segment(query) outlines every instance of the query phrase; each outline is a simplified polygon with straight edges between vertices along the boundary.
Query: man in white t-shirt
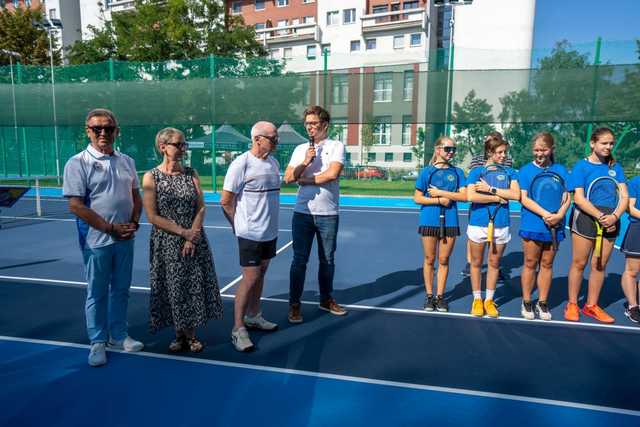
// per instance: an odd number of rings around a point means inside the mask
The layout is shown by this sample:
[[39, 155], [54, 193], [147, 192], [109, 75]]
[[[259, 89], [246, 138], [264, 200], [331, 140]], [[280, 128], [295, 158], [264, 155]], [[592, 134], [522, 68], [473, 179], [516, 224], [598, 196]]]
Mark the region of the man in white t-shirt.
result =
[[248, 351], [254, 348], [246, 328], [270, 331], [277, 329], [278, 325], [263, 318], [260, 307], [260, 301], [266, 272], [271, 258], [275, 257], [278, 225], [280, 184], [279, 165], [271, 153], [275, 151], [278, 143], [277, 128], [270, 122], [257, 122], [251, 130], [252, 145], [251, 149], [238, 157], [231, 163], [225, 177], [221, 199], [221, 204], [238, 240], [240, 263], [242, 270], [242, 278], [236, 292], [234, 311], [234, 325], [231, 336], [233, 344], [238, 351]]
[[326, 110], [318, 106], [313, 106], [306, 109], [303, 115], [305, 127], [309, 136], [310, 143], [297, 146], [293, 153], [284, 177], [286, 183], [298, 182], [299, 188], [292, 221], [292, 233], [294, 254], [290, 270], [290, 290], [288, 319], [290, 323], [301, 323], [303, 320], [300, 303], [303, 290], [307, 266], [314, 237], [317, 236], [319, 263], [318, 279], [320, 294], [320, 303], [319, 308], [335, 315], [344, 315], [348, 312], [336, 302], [332, 296], [335, 266], [334, 258], [339, 220], [339, 177], [344, 164], [344, 145], [341, 141], [327, 139], [330, 117]]

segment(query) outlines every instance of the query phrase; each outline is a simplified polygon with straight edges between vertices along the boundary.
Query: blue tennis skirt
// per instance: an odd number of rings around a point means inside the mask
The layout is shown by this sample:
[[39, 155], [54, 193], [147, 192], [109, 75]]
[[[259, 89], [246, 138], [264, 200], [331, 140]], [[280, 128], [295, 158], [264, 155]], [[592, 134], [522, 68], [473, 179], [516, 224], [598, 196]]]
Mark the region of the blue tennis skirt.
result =
[[[519, 230], [519, 236], [524, 239], [547, 243], [552, 242], [552, 236], [550, 232], [535, 232], [523, 230]], [[565, 237], [564, 229], [558, 229], [556, 235], [558, 242], [564, 241]]]
[[630, 222], [625, 235], [621, 248], [622, 252], [629, 256], [636, 257], [640, 257], [640, 222]]

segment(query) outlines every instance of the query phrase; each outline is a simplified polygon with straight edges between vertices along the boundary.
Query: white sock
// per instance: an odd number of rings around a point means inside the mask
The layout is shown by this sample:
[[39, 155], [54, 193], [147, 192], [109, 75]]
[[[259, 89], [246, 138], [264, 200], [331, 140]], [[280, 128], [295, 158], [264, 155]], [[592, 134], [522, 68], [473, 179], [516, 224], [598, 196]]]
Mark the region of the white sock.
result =
[[475, 299], [482, 299], [482, 292], [480, 291], [473, 291], [474, 300]]
[[486, 292], [486, 296], [485, 300], [493, 300], [494, 294], [495, 294], [495, 290], [493, 289], [487, 289]]

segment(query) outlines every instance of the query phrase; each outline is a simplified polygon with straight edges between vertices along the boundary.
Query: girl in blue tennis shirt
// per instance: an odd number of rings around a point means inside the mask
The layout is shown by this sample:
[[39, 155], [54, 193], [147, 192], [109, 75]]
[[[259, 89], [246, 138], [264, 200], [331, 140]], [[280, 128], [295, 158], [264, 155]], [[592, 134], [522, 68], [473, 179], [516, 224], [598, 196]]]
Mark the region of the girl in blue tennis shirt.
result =
[[628, 182], [629, 198], [629, 205], [628, 209], [629, 219], [629, 223], [622, 246], [622, 250], [626, 257], [626, 261], [625, 270], [622, 277], [622, 287], [627, 300], [627, 306], [625, 310], [625, 314], [633, 323], [640, 323], [640, 310], [638, 306], [638, 288], [637, 281], [640, 271], [640, 176], [636, 176]]
[[[484, 166], [472, 169], [467, 179], [467, 188], [468, 200], [472, 202], [467, 233], [470, 247], [471, 263], [471, 282], [473, 294], [472, 315], [480, 317], [486, 315], [493, 317], [499, 317], [499, 312], [494, 301], [494, 297], [499, 271], [500, 260], [511, 237], [509, 230], [510, 222], [508, 200], [519, 200], [520, 192], [516, 172], [508, 166], [504, 168], [510, 180], [510, 187], [506, 189], [499, 189], [492, 187], [481, 178], [489, 165], [495, 164], [502, 165], [507, 156], [509, 144], [501, 138], [486, 138], [484, 150], [486, 162]], [[481, 288], [481, 269], [484, 257], [485, 244], [488, 240], [489, 211], [493, 212], [498, 203], [502, 205], [498, 210], [494, 222], [493, 242], [489, 247], [486, 284], [486, 296], [483, 304]]]
[[[421, 206], [419, 227], [418, 232], [421, 236], [424, 254], [423, 269], [423, 274], [426, 293], [424, 308], [427, 311], [435, 311], [444, 312], [448, 311], [448, 305], [444, 297], [444, 292], [449, 268], [448, 261], [454, 247], [456, 237], [460, 235], [457, 208], [457, 201], [467, 201], [465, 176], [461, 169], [450, 165], [456, 151], [456, 146], [453, 139], [446, 137], [440, 137], [435, 144], [434, 153], [429, 166], [422, 170], [417, 182], [413, 200]], [[429, 184], [433, 172], [442, 167], [451, 167], [457, 176], [458, 188], [457, 192], [444, 191]], [[445, 207], [445, 239], [439, 239], [440, 210], [441, 206]], [[434, 299], [433, 295], [434, 263], [437, 255], [438, 259], [437, 292]]]
[[518, 174], [521, 193], [521, 200], [522, 208], [519, 234], [522, 239], [524, 258], [524, 264], [521, 279], [523, 298], [521, 306], [521, 315], [525, 318], [531, 320], [535, 318], [534, 309], [531, 296], [536, 282], [536, 272], [540, 266], [537, 276], [538, 300], [535, 306], [535, 311], [541, 320], [551, 320], [551, 315], [547, 302], [552, 279], [552, 266], [556, 252], [552, 243], [550, 227], [557, 227], [556, 237], [558, 241], [564, 240], [564, 219], [571, 202], [570, 198], [565, 192], [565, 201], [557, 213], [550, 213], [529, 197], [530, 188], [534, 178], [543, 172], [553, 172], [560, 176], [567, 185], [568, 173], [564, 166], [554, 162], [554, 152], [555, 142], [553, 136], [547, 132], [542, 132], [534, 135], [532, 148], [534, 160], [521, 168]]
[[[615, 139], [613, 132], [607, 128], [599, 128], [592, 133], [590, 140], [591, 154], [585, 159], [579, 161], [575, 164], [569, 179], [569, 190], [574, 192], [574, 208], [571, 214], [572, 250], [572, 261], [568, 278], [568, 302], [564, 312], [565, 319], [571, 321], [579, 321], [579, 310], [577, 302], [585, 267], [591, 255], [591, 269], [588, 286], [587, 300], [582, 309], [582, 313], [604, 323], [612, 323], [616, 320], [597, 305], [604, 278], [606, 265], [611, 254], [620, 227], [619, 219], [626, 209], [628, 204], [626, 180], [623, 169], [614, 159], [612, 155]], [[588, 200], [588, 189], [595, 179], [604, 176], [609, 176], [615, 179], [618, 185], [620, 203], [615, 211], [611, 213], [603, 212]], [[597, 229], [595, 221], [599, 222], [604, 229], [601, 258], [591, 253], [594, 249]]]

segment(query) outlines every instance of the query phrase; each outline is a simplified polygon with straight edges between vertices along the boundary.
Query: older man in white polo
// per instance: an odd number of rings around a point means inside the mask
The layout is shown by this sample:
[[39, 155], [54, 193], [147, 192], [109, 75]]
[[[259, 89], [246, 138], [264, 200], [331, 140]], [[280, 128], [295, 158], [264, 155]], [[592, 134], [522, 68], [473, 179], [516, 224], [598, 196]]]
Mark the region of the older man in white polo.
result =
[[107, 362], [105, 346], [128, 351], [141, 351], [144, 345], [128, 336], [127, 311], [132, 272], [134, 241], [142, 206], [139, 190], [139, 183], [133, 159], [113, 149], [113, 145], [119, 131], [116, 119], [111, 111], [104, 109], [95, 109], [88, 113], [86, 120], [86, 132], [90, 142], [86, 149], [69, 159], [64, 169], [63, 195], [69, 200], [69, 209], [76, 217], [80, 245], [86, 270], [86, 278], [88, 283], [85, 307], [87, 333], [91, 343], [88, 363], [92, 366], [101, 366]]

